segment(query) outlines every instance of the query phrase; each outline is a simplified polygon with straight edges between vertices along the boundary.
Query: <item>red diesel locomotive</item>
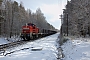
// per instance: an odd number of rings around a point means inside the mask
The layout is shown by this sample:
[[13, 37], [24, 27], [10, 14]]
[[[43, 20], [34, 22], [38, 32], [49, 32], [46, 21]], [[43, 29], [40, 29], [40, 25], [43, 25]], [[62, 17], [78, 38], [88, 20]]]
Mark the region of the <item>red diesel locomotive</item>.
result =
[[39, 32], [39, 28], [35, 27], [37, 26], [31, 23], [29, 23], [24, 26], [22, 26], [22, 30], [21, 37], [22, 38], [25, 40], [30, 39], [34, 39], [32, 38], [37, 36]]

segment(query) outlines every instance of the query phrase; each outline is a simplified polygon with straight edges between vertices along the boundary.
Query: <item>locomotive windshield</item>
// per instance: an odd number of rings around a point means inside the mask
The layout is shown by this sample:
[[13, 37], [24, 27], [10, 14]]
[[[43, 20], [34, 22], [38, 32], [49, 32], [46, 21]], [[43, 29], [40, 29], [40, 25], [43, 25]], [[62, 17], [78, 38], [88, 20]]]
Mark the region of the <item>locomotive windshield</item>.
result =
[[28, 23], [28, 26], [36, 26], [34, 24], [30, 23]]

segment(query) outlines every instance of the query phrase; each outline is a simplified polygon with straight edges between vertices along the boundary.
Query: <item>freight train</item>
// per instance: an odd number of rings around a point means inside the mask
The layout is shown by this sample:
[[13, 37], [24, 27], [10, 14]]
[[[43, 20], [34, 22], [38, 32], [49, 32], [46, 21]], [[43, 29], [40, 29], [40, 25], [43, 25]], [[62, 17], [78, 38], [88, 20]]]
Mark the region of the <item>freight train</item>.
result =
[[38, 28], [35, 24], [31, 23], [27, 23], [26, 25], [22, 26], [22, 31], [20, 37], [25, 40], [31, 40], [36, 38], [43, 37], [57, 33], [55, 32], [57, 31], [53, 31], [51, 30]]

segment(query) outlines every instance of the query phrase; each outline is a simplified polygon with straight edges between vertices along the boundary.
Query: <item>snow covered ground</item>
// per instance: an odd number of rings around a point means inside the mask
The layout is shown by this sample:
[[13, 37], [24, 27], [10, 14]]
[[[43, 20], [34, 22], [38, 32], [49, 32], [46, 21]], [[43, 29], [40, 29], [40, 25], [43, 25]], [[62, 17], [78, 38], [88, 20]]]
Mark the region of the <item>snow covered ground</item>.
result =
[[63, 52], [65, 56], [63, 59], [64, 60], [90, 60], [90, 38], [74, 38], [76, 39], [71, 39], [65, 43], [64, 44], [62, 47], [63, 51]]
[[4, 55], [5, 55], [7, 56], [3, 56], [1, 53], [0, 58], [0, 60], [57, 60], [57, 52], [58, 54], [57, 49], [57, 42], [56, 41], [59, 34], [59, 33], [52, 35], [47, 37], [36, 40], [32, 42], [29, 42], [23, 45], [21, 45], [17, 47], [12, 48], [5, 51]]

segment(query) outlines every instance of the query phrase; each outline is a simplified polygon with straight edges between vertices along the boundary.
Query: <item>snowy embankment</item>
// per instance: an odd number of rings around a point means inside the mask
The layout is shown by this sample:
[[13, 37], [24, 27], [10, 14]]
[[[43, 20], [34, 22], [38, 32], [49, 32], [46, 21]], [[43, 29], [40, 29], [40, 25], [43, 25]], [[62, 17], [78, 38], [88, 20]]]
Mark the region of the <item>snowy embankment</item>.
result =
[[12, 42], [14, 42], [22, 39], [20, 39], [20, 37], [15, 36], [17, 37], [14, 36], [10, 38], [8, 38], [0, 37], [0, 45], [5, 44]]
[[0, 39], [0, 45], [9, 43], [9, 41], [2, 37]]
[[75, 38], [77, 39], [72, 39], [68, 40], [65, 44], [64, 42], [64, 45], [62, 45], [63, 52], [65, 56], [63, 59], [64, 60], [90, 60], [90, 38]]
[[5, 51], [4, 55], [6, 54], [6, 56], [5, 56], [1, 55], [0, 58], [0, 60], [27, 60], [25, 59], [30, 60], [57, 60], [57, 53], [58, 53], [57, 48], [57, 44], [56, 40], [57, 42], [57, 38], [59, 34], [58, 32], [57, 34], [56, 34], [43, 38], [30, 42], [27, 43], [19, 46], [17, 47], [15, 47], [11, 49], [9, 49]]

